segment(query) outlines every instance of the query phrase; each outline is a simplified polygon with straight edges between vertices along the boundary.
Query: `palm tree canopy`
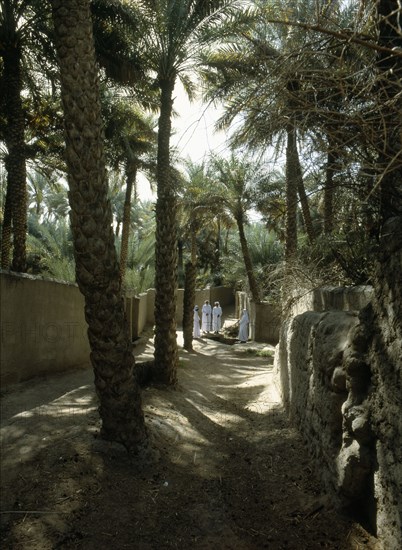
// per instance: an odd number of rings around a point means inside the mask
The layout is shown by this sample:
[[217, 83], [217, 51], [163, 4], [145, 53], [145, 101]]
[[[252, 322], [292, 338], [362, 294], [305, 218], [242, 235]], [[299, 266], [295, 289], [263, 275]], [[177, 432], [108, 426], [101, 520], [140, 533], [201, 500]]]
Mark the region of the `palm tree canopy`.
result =
[[187, 92], [192, 96], [193, 87], [185, 72], [197, 65], [202, 47], [210, 41], [212, 32], [230, 13], [237, 9], [240, 4], [237, 0], [142, 0], [134, 4], [139, 17], [140, 26], [143, 30], [139, 46], [141, 50], [140, 55], [149, 69], [154, 72], [157, 81], [174, 79], [179, 76]]

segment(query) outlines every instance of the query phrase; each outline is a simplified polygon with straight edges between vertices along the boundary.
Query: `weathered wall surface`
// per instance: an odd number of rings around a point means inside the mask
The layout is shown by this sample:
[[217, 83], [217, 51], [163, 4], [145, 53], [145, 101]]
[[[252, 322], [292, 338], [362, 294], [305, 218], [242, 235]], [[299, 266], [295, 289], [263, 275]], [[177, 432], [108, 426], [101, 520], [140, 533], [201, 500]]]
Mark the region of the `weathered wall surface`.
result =
[[76, 285], [63, 284], [27, 276], [1, 274], [0, 280], [1, 302], [1, 385], [19, 382], [33, 377], [79, 367], [88, 366], [90, 349], [87, 338], [87, 326], [84, 316], [84, 300]]
[[[365, 314], [363, 335], [357, 334], [353, 345], [359, 354], [364, 353], [363, 337], [370, 346], [366, 346], [367, 362], [370, 368], [370, 385], [366, 400], [375, 449], [374, 492], [377, 510], [376, 519], [378, 532], [386, 549], [402, 549], [402, 274], [402, 216], [389, 219], [383, 230], [380, 245], [382, 253], [381, 262], [377, 271], [375, 281], [376, 291], [371, 308]], [[359, 393], [359, 387], [355, 393]]]
[[281, 322], [281, 311], [278, 305], [263, 302], [255, 305], [255, 317], [254, 324], [255, 322], [254, 337], [255, 341], [260, 342], [266, 342], [273, 345], [277, 344], [279, 340], [279, 333]]
[[335, 310], [346, 311], [359, 311], [369, 303], [373, 297], [373, 287], [369, 286], [343, 287], [335, 287], [327, 286], [304, 292], [299, 288], [293, 301], [289, 316], [292, 317], [307, 311], [314, 311], [319, 312]]
[[[365, 298], [373, 293], [366, 287], [360, 300], [355, 294], [355, 303], [364, 306], [361, 311], [320, 311], [322, 302], [318, 302], [318, 311], [306, 311], [292, 317], [282, 325], [279, 345], [276, 349], [275, 366], [279, 388], [291, 418], [303, 434], [317, 468], [329, 491], [336, 495], [342, 503], [353, 504], [378, 536], [386, 549], [396, 550], [402, 547], [401, 534], [402, 449], [401, 402], [401, 335], [396, 328], [395, 315], [401, 312], [401, 297], [391, 296], [379, 326], [374, 326], [380, 317], [374, 314], [373, 307]], [[348, 304], [350, 300], [341, 298], [337, 291], [338, 304]], [[311, 308], [315, 302], [309, 301]]]

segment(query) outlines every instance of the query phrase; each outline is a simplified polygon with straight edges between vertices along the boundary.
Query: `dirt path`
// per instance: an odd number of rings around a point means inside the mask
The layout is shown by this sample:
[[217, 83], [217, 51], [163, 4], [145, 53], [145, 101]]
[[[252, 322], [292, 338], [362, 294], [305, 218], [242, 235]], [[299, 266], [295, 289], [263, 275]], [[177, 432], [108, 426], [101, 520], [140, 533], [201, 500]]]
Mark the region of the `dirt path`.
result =
[[[143, 404], [152, 444], [149, 456], [130, 460], [119, 446], [100, 442], [95, 438], [99, 425], [90, 369], [19, 385], [2, 396], [2, 548], [19, 550], [76, 549], [123, 549], [144, 550], [177, 549], [233, 550], [286, 549], [377, 549], [375, 540], [349, 519], [336, 512], [318, 484], [305, 448], [298, 434], [290, 427], [273, 383], [271, 360], [246, 351], [258, 347], [253, 344], [229, 346], [209, 339], [196, 340], [194, 353], [180, 352], [179, 390], [149, 388], [143, 392]], [[152, 341], [135, 349], [141, 361], [152, 356]]]

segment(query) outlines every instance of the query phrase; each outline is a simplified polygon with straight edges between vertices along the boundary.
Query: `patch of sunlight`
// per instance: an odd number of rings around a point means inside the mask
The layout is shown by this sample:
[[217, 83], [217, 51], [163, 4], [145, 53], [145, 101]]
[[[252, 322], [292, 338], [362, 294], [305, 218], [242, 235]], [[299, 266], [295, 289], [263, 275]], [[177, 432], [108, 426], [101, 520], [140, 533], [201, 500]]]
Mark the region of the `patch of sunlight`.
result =
[[90, 412], [95, 411], [97, 407], [93, 406], [92, 407], [86, 406], [85, 408], [75, 403], [59, 404], [55, 402], [48, 405], [42, 405], [27, 411], [23, 411], [13, 416], [10, 420], [23, 420], [44, 417], [57, 417], [68, 416], [85, 415]]
[[229, 412], [224, 409], [224, 407], [220, 408], [212, 408], [205, 405], [199, 405], [193, 404], [195, 408], [215, 424], [222, 426], [232, 426], [238, 424], [241, 420], [240, 416]]
[[223, 375], [217, 374], [210, 374], [209, 377], [212, 380], [218, 382], [227, 382], [228, 377]]
[[33, 446], [23, 445], [19, 448], [19, 454], [22, 455], [26, 455], [30, 454], [33, 450]]
[[278, 409], [278, 402], [276, 401], [261, 401], [259, 400], [254, 402], [248, 403], [245, 407], [246, 410], [262, 415], [273, 411]]
[[91, 395], [86, 395], [86, 396], [74, 398], [71, 402], [65, 402], [64, 399], [65, 395], [63, 397], [53, 401], [53, 403], [58, 403], [62, 401], [63, 405], [68, 405], [72, 406], [77, 405], [89, 405], [93, 400], [93, 396]]

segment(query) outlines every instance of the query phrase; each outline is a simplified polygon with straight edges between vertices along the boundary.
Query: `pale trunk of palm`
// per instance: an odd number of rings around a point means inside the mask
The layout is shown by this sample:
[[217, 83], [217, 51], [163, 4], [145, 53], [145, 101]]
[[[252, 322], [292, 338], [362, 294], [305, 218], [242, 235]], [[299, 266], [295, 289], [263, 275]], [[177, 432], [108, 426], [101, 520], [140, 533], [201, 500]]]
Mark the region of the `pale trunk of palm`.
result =
[[174, 79], [161, 81], [161, 101], [158, 134], [157, 175], [156, 228], [155, 263], [155, 338], [154, 342], [155, 378], [157, 382], [169, 385], [175, 385], [177, 381], [178, 351], [176, 337], [176, 299], [177, 277], [177, 250], [176, 201], [175, 192], [170, 170], [170, 141], [172, 108], [173, 104], [172, 97], [174, 85]]
[[310, 210], [307, 195], [305, 189], [299, 156], [297, 146], [296, 140], [294, 140], [293, 145], [295, 147], [294, 156], [295, 166], [297, 181], [298, 196], [299, 196], [302, 213], [305, 227], [308, 238], [310, 243], [313, 243], [315, 239], [315, 234], [312, 222]]
[[178, 239], [177, 243], [178, 249], [178, 285], [181, 289], [184, 285], [185, 272], [184, 265], [184, 244], [183, 239], [179, 238]]
[[336, 158], [333, 150], [330, 145], [331, 142], [329, 140], [329, 150], [327, 156], [326, 177], [324, 189], [324, 232], [327, 236], [332, 233], [334, 225], [334, 185], [335, 163]]
[[251, 258], [246, 237], [245, 235], [243, 219], [242, 216], [236, 216], [236, 221], [238, 229], [242, 253], [247, 275], [249, 286], [253, 301], [258, 304], [261, 300], [261, 295], [260, 291], [259, 286], [255, 277]]
[[310, 243], [314, 242], [315, 238], [314, 228], [313, 227], [308, 200], [304, 185], [303, 176], [301, 168], [299, 155], [297, 146], [296, 131], [297, 130], [293, 129], [294, 134], [288, 142], [288, 146], [293, 150], [289, 152], [289, 156], [291, 159], [293, 176], [296, 180], [297, 184], [297, 191], [299, 198], [306, 232]]
[[126, 190], [123, 210], [122, 229], [121, 243], [120, 260], [120, 275], [123, 282], [126, 269], [128, 253], [129, 238], [131, 217], [131, 202], [132, 192], [135, 182], [137, 169], [135, 164], [129, 163], [126, 170]]
[[296, 255], [297, 249], [297, 179], [298, 175], [297, 164], [298, 160], [295, 156], [296, 146], [296, 132], [295, 127], [290, 123], [287, 129], [286, 167], [286, 219], [285, 252], [286, 260], [289, 261]]
[[219, 219], [217, 222], [217, 228], [216, 245], [215, 247], [216, 253], [214, 257], [214, 263], [213, 268], [215, 273], [214, 280], [214, 284], [219, 287], [222, 283], [221, 273], [222, 269], [221, 262], [221, 227]]
[[21, 96], [22, 88], [21, 61], [22, 53], [18, 46], [10, 45], [3, 54], [4, 68], [5, 106], [7, 121], [6, 143], [8, 151], [6, 162], [7, 172], [7, 193], [5, 203], [4, 219], [2, 233], [2, 267], [6, 269], [10, 267], [11, 240], [13, 235], [13, 256], [11, 268], [15, 271], [23, 273], [26, 269], [26, 249], [27, 215], [26, 161], [25, 156], [24, 115]]
[[191, 262], [187, 262], [185, 268], [185, 282], [184, 286], [183, 309], [183, 347], [188, 351], [192, 351], [192, 341], [194, 310], [195, 302], [196, 280], [196, 270], [195, 265]]
[[52, 0], [57, 53], [60, 69], [62, 98], [65, 118], [66, 159], [68, 170], [69, 196], [71, 211], [71, 227], [73, 236], [77, 283], [85, 299], [85, 314], [88, 325], [88, 334], [91, 351], [91, 360], [94, 370], [96, 391], [99, 398], [99, 410], [102, 421], [101, 436], [105, 439], [121, 443], [131, 452], [135, 452], [146, 440], [146, 432], [142, 410], [139, 388], [133, 376], [134, 360], [125, 313], [119, 270], [112, 228], [112, 214], [109, 199], [103, 147], [103, 133], [89, 0]]

